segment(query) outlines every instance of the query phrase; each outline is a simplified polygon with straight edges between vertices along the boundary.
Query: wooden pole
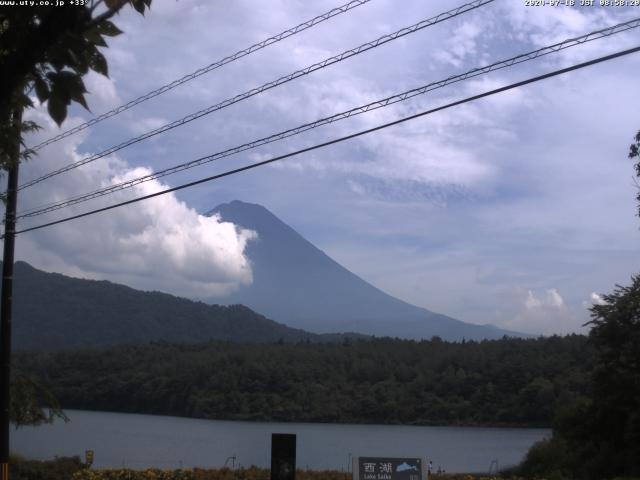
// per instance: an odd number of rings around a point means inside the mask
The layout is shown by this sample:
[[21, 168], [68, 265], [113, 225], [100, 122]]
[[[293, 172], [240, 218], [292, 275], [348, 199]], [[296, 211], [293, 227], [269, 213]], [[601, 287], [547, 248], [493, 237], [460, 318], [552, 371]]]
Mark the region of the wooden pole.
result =
[[10, 445], [10, 384], [11, 362], [11, 334], [13, 281], [15, 234], [15, 222], [17, 203], [20, 137], [21, 110], [14, 117], [13, 122], [16, 132], [17, 138], [9, 159], [10, 163], [8, 167], [7, 199], [5, 217], [2, 276], [2, 285], [0, 315], [0, 443], [0, 480], [8, 480], [8, 468]]

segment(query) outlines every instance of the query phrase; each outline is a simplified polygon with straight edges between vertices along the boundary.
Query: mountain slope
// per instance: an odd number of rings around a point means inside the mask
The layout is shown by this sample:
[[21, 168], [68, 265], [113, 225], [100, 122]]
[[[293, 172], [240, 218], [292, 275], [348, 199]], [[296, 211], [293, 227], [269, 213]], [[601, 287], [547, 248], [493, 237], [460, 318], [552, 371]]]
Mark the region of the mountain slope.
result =
[[288, 325], [319, 333], [352, 331], [375, 335], [419, 339], [436, 335], [448, 340], [499, 338], [505, 335], [520, 335], [491, 326], [472, 325], [404, 302], [383, 292], [341, 266], [262, 206], [237, 201], [215, 207], [208, 215], [220, 214], [221, 218], [257, 232], [260, 239], [248, 244], [247, 254], [252, 264], [254, 282], [249, 286], [243, 287], [229, 298], [214, 300], [223, 303], [240, 303]]
[[333, 336], [321, 337], [274, 322], [242, 305], [224, 306], [204, 304], [158, 292], [144, 292], [109, 282], [71, 278], [60, 274], [42, 272], [23, 262], [15, 264], [13, 338], [14, 348], [18, 350], [56, 350], [70, 348], [146, 343], [156, 341], [194, 343], [212, 339], [242, 342], [265, 342], [309, 340], [313, 341], [336, 340]]

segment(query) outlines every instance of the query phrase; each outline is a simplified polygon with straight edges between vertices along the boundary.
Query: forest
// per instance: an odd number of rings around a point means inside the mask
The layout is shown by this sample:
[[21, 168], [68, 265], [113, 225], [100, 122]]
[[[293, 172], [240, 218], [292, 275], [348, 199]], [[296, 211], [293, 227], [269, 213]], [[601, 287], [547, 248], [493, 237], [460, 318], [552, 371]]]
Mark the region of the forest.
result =
[[503, 476], [523, 478], [587, 479], [640, 478], [640, 278], [637, 274], [629, 287], [619, 286], [591, 308], [590, 335], [551, 336], [534, 339], [504, 338], [500, 340], [445, 342], [436, 337], [420, 342], [387, 338], [359, 339], [345, 338], [342, 343], [320, 344], [308, 340], [296, 343], [244, 344], [216, 341], [197, 344], [158, 343], [65, 351], [16, 354], [14, 365], [21, 375], [30, 377], [67, 408], [174, 415], [213, 419], [497, 426], [552, 426], [552, 436], [532, 446], [522, 464]]
[[367, 340], [347, 340], [338, 344], [297, 343], [243, 344], [216, 341], [199, 344], [174, 344], [162, 343], [44, 353], [22, 353], [15, 356], [15, 367], [31, 376], [54, 394], [64, 408], [170, 415], [212, 419], [273, 421], [547, 427], [552, 425], [556, 412], [588, 395], [588, 379], [592, 366], [593, 350], [586, 336], [572, 336], [530, 339], [507, 338], [490, 341], [449, 343], [436, 338], [419, 342], [386, 338]]

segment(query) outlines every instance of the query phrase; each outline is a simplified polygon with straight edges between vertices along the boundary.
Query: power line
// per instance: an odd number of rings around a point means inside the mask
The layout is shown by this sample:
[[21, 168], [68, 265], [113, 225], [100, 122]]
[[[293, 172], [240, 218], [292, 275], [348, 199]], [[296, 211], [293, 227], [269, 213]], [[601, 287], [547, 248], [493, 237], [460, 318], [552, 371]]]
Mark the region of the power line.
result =
[[640, 26], [640, 18], [613, 26], [570, 39], [482, 67], [475, 68], [462, 74], [456, 75], [373, 102], [281, 132], [238, 146], [146, 175], [64, 200], [33, 208], [19, 213], [17, 219], [37, 216], [103, 196], [149, 181], [166, 176], [264, 145], [305, 132], [312, 129], [354, 116], [391, 105], [445, 86], [494, 71], [538, 58], [571, 47], [626, 31]]
[[31, 149], [35, 151], [69, 136], [79, 132], [93, 125], [127, 110], [137, 105], [162, 94], [198, 77], [269, 46], [317, 25], [336, 16], [349, 11], [372, 0], [354, 0], [347, 3], [280, 33], [208, 65], [169, 83], [100, 115], [82, 124], [68, 130], [41, 143]]
[[377, 131], [446, 109], [526, 85], [550, 78], [566, 73], [627, 55], [640, 51], [640, 46], [636, 47], [557, 70], [498, 88], [406, 117], [358, 132], [286, 154], [207, 177], [174, 187], [158, 192], [72, 216], [16, 231], [15, 234], [24, 233], [63, 223], [145, 200], [184, 189], [269, 164], [274, 162], [345, 141]]
[[101, 158], [134, 144], [170, 130], [249, 98], [308, 74], [380, 46], [397, 39], [444, 21], [458, 16], [487, 4], [491, 3], [495, 0], [474, 0], [474, 1], [430, 18], [408, 27], [403, 28], [391, 34], [385, 35], [373, 41], [366, 43], [314, 64], [230, 98], [211, 106], [133, 138], [86, 158], [51, 172], [21, 185], [18, 189], [23, 189]]

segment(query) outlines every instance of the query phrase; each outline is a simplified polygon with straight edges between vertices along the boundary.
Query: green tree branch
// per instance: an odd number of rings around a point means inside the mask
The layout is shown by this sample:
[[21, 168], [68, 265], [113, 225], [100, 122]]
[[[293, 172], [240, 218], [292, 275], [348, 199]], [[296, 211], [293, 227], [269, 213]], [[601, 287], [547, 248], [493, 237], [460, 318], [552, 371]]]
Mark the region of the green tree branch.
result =
[[[108, 77], [108, 63], [98, 47], [108, 47], [104, 37], [112, 37], [123, 33], [109, 20], [128, 4], [142, 15], [149, 8], [152, 0], [103, 0], [71, 9], [37, 5], [26, 8], [7, 8], [0, 10], [0, 101], [0, 173], [16, 167], [15, 162], [21, 162], [33, 156], [35, 152], [27, 148], [23, 136], [40, 128], [35, 122], [22, 120], [24, 111], [34, 105], [29, 95], [34, 92], [40, 103], [46, 103], [49, 115], [59, 125], [65, 120], [69, 105], [74, 101], [89, 110], [85, 97], [87, 91], [81, 77], [92, 70]], [[57, 417], [67, 420], [55, 397], [32, 378], [15, 371], [11, 376], [10, 390], [11, 394], [10, 406], [11, 420], [15, 425], [33, 425], [52, 421]], [[101, 13], [95, 14], [99, 6], [105, 8]], [[21, 147], [16, 155], [16, 144]], [[2, 193], [0, 200], [7, 200]]]

